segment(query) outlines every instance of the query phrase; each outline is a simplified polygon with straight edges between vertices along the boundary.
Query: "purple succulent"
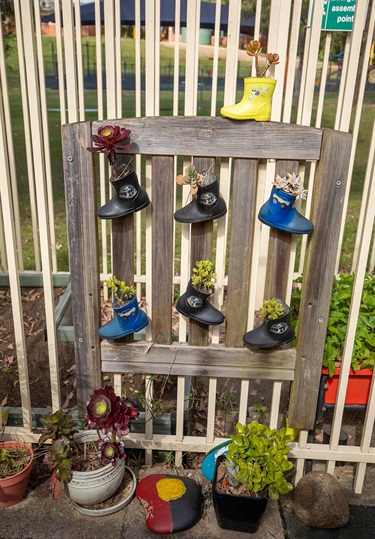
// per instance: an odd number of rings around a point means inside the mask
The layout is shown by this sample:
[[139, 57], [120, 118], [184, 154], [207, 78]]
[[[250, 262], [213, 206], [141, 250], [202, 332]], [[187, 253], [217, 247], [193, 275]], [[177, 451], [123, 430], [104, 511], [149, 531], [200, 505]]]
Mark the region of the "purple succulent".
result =
[[123, 460], [127, 457], [124, 451], [124, 442], [111, 441], [110, 437], [106, 437], [103, 439], [98, 440], [98, 449], [99, 447], [98, 456], [107, 464], [111, 464], [115, 466], [118, 460]]
[[130, 140], [131, 131], [124, 128], [120, 128], [119, 126], [113, 126], [107, 125], [98, 129], [97, 135], [92, 135], [91, 138], [95, 145], [95, 146], [86, 148], [89, 152], [107, 152], [109, 161], [112, 167], [116, 164], [116, 155], [115, 150], [126, 150], [131, 147]]

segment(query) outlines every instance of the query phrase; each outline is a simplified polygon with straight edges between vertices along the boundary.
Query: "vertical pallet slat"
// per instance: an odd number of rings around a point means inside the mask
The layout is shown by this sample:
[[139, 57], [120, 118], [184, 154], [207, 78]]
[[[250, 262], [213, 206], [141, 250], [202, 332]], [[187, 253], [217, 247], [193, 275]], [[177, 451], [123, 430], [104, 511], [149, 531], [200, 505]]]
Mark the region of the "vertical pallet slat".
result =
[[258, 160], [236, 159], [234, 165], [234, 170], [232, 204], [230, 248], [227, 306], [226, 313], [227, 320], [226, 329], [226, 347], [243, 347], [243, 336], [246, 331], [249, 292], [253, 237], [253, 230], [255, 215], [255, 204], [256, 200]]
[[90, 392], [101, 385], [100, 345], [98, 332], [100, 299], [99, 294], [99, 264], [97, 238], [96, 193], [96, 186], [92, 156], [86, 149], [91, 143], [91, 122], [79, 124], [67, 125], [62, 127], [63, 149], [63, 156], [68, 222], [68, 232], [70, 255], [71, 281], [77, 384], [77, 399], [79, 411], [82, 412], [89, 396]]
[[[194, 267], [197, 261], [211, 259], [212, 255], [213, 221], [208, 221], [201, 223], [195, 223], [191, 225], [190, 252], [191, 252], [190, 261], [190, 270]], [[209, 339], [209, 327], [189, 318], [189, 344], [197, 346], [207, 346]], [[215, 164], [215, 160], [212, 158], [194, 158], [193, 162], [198, 172], [210, 169]]]
[[[293, 235], [288, 233], [271, 227], [268, 247], [267, 270], [265, 289], [265, 299], [269, 299], [275, 297], [287, 302], [287, 292], [289, 280], [288, 280], [290, 265], [290, 260]], [[298, 173], [298, 169], [299, 163], [295, 161], [280, 161], [276, 161], [276, 174], [283, 177], [289, 173]]]
[[157, 343], [171, 344], [172, 338], [172, 309], [173, 263], [173, 195], [174, 173], [174, 158], [170, 156], [152, 157], [152, 176], [154, 185], [153, 194], [152, 217], [152, 249], [153, 253], [152, 264], [152, 340]]
[[[336, 250], [339, 234], [345, 189], [349, 164], [352, 136], [341, 132], [323, 130], [321, 157], [316, 170], [313, 206], [311, 218], [315, 227], [307, 246], [299, 321], [299, 331], [297, 341], [297, 353], [295, 377], [292, 386], [290, 400], [289, 421], [291, 428], [313, 428], [315, 421], [316, 405], [319, 387], [322, 358], [325, 340], [334, 272]], [[323, 271], [317, 271], [320, 267]]]

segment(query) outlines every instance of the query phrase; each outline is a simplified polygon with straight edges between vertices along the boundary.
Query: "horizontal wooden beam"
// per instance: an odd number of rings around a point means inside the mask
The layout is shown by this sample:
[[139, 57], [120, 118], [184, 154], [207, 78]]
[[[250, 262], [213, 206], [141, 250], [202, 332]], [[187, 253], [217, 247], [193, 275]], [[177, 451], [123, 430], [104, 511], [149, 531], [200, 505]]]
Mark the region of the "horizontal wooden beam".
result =
[[[19, 274], [20, 286], [27, 288], [34, 288], [43, 287], [43, 277], [42, 273], [32, 272], [24, 272]], [[70, 273], [66, 272], [57, 273], [53, 274], [53, 287], [65, 287], [69, 284], [70, 280]], [[9, 287], [9, 273], [0, 273], [0, 287]]]
[[316, 160], [320, 158], [322, 131], [314, 127], [275, 122], [236, 121], [225, 118], [209, 117], [184, 117], [180, 116], [172, 117], [164, 116], [160, 117], [127, 118], [119, 120], [109, 120], [92, 122], [93, 134], [104, 125], [117, 125], [131, 129], [132, 147], [124, 153], [151, 155], [184, 155], [202, 157], [209, 155], [224, 157], [265, 159], [269, 158], [295, 160], [303, 160], [307, 159]]
[[206, 347], [190, 346], [185, 343], [178, 343], [170, 345], [162, 345], [147, 343], [116, 344], [103, 341], [101, 345], [102, 361], [102, 368], [103, 372], [122, 373], [132, 372], [136, 373], [220, 377], [227, 377], [243, 379], [286, 380], [293, 381], [295, 362], [295, 349], [291, 348], [269, 351], [252, 351], [246, 348], [229, 348], [222, 345], [210, 345]]

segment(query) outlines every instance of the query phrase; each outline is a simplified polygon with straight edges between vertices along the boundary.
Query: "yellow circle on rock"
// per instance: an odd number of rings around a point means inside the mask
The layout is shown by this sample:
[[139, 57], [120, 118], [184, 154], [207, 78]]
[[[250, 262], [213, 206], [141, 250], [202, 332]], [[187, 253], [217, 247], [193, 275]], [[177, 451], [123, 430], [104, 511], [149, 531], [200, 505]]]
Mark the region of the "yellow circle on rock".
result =
[[175, 500], [181, 497], [186, 492], [186, 488], [183, 482], [180, 479], [166, 478], [157, 481], [156, 486], [158, 495], [162, 500], [166, 501]]

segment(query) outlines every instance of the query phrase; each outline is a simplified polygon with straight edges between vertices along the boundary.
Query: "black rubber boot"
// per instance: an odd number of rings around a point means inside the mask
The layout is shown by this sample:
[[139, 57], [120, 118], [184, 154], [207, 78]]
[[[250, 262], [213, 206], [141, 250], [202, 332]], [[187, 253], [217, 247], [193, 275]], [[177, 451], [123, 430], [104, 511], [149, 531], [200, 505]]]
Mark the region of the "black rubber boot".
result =
[[263, 324], [255, 329], [248, 332], [242, 337], [247, 347], [262, 348], [272, 348], [289, 342], [293, 340], [295, 336], [295, 332], [293, 327], [290, 323], [290, 309], [281, 299], [276, 298], [279, 303], [281, 303], [284, 309], [284, 314], [278, 318], [273, 320], [266, 319]]
[[191, 284], [189, 280], [186, 291], [178, 300], [176, 307], [177, 311], [185, 316], [207, 325], [218, 325], [224, 322], [225, 318], [223, 314], [211, 304], [208, 300], [212, 292], [206, 292], [199, 290]]
[[128, 168], [127, 172], [118, 179], [113, 179], [113, 176], [110, 180], [117, 194], [107, 203], [98, 210], [98, 216], [102, 219], [115, 219], [139, 211], [148, 206], [150, 202], [147, 194], [140, 186], [136, 173], [132, 168]]
[[191, 202], [184, 207], [175, 212], [174, 217], [176, 221], [184, 223], [197, 223], [217, 219], [223, 216], [227, 213], [226, 203], [219, 193], [219, 186], [217, 176], [211, 172], [203, 173], [203, 180], [204, 184], [202, 187], [198, 187], [198, 191]]

